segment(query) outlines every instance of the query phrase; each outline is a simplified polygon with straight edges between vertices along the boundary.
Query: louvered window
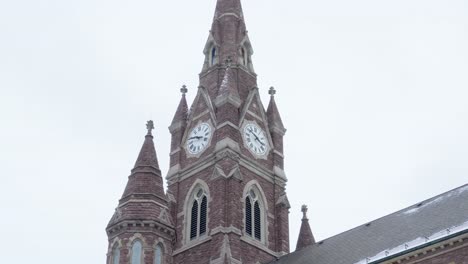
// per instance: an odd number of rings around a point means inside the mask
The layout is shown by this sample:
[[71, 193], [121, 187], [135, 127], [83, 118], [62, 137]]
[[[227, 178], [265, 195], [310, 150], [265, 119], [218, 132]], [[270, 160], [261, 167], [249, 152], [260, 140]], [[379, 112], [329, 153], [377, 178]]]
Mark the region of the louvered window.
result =
[[251, 236], [252, 236], [252, 207], [249, 195], [247, 198], [246, 196], [246, 204], [245, 211], [246, 222], [245, 220], [246, 228], [246, 233]]
[[245, 199], [245, 233], [250, 236], [258, 240], [262, 241], [262, 224], [263, 226], [262, 217], [262, 211], [261, 204], [259, 200], [259, 196], [256, 189], [252, 188], [248, 193], [247, 197]]
[[197, 238], [205, 234], [207, 230], [207, 211], [208, 207], [207, 202], [207, 197], [203, 189], [200, 189], [194, 193], [193, 199], [190, 218], [190, 239], [192, 240]]
[[255, 238], [259, 240], [261, 240], [261, 216], [259, 202], [257, 201], [256, 200], [254, 208], [255, 230]]
[[196, 199], [193, 203], [191, 213], [191, 223], [190, 234], [190, 238], [192, 239], [197, 237], [198, 226], [197, 221], [198, 223], [198, 202]]
[[206, 196], [203, 196], [201, 205], [200, 210], [200, 235], [202, 235], [206, 233], [207, 215], [207, 200]]
[[132, 248], [132, 253], [131, 264], [141, 264], [142, 256], [142, 245], [140, 241], [138, 240], [134, 242]]

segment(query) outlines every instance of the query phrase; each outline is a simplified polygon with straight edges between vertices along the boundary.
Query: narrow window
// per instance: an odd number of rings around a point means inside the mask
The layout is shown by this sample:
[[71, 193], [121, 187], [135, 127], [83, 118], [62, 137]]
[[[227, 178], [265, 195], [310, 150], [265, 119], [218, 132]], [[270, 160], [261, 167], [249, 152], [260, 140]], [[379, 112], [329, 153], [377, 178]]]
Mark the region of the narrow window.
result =
[[216, 52], [216, 48], [214, 46], [211, 50], [211, 57], [210, 66], [214, 65], [216, 61], [215, 62], [216, 58], [216, 54], [217, 56]]
[[246, 58], [246, 55], [245, 48], [241, 48], [241, 64], [245, 66], [246, 66], [246, 60], [247, 62]]
[[142, 250], [142, 246], [141, 242], [137, 240], [133, 245], [132, 248], [132, 253], [131, 264], [141, 264]]
[[246, 232], [248, 235], [252, 236], [252, 208], [250, 200], [250, 197], [246, 197], [246, 208], [245, 206], [246, 214]]
[[207, 200], [206, 196], [203, 196], [200, 211], [200, 235], [202, 235], [206, 233], [207, 215]]
[[155, 249], [155, 253], [154, 264], [162, 264], [162, 247], [159, 245], [157, 245]]
[[259, 203], [257, 200], [255, 203], [254, 209], [255, 227], [255, 237], [256, 239], [261, 240], [261, 216]]
[[113, 255], [112, 259], [113, 257], [112, 263], [115, 264], [119, 264], [120, 254], [120, 248], [119, 248], [116, 246], [113, 250]]
[[193, 203], [192, 207], [191, 216], [191, 223], [190, 234], [190, 238], [193, 239], [197, 237], [197, 231], [198, 213], [198, 203], [196, 199]]

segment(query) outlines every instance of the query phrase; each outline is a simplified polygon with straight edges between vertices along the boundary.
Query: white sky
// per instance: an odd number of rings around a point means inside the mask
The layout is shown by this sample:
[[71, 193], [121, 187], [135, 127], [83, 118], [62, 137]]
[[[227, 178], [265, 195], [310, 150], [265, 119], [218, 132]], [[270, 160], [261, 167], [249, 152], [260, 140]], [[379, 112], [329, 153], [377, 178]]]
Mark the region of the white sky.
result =
[[[272, 85], [277, 89], [276, 100], [288, 131], [285, 138], [286, 170], [289, 182], [291, 249], [295, 248], [300, 218], [300, 204], [308, 204], [310, 221], [315, 237], [320, 240], [408, 206], [468, 182], [468, 2], [461, 0], [399, 0], [387, 1], [365, 0], [287, 0], [244, 0], [243, 5], [250, 36], [255, 52], [253, 59], [265, 107], [268, 101], [267, 89]], [[165, 174], [168, 168], [169, 134], [167, 129], [180, 98], [179, 87], [188, 84], [190, 102], [194, 97], [203, 60], [202, 52], [211, 23], [216, 1], [104, 0], [57, 1], [17, 0], [0, 2], [0, 151], [1, 181], [0, 254], [4, 263], [33, 263], [104, 264], [108, 238], [104, 230], [121, 195], [144, 138], [146, 121], [151, 118], [156, 122], [156, 144], [162, 169]]]

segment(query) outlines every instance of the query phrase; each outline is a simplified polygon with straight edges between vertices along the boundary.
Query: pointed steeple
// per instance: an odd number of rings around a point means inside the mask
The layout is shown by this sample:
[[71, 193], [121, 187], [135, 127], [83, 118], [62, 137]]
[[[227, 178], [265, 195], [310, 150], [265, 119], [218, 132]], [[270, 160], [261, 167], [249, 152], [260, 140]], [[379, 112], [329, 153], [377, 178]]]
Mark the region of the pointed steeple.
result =
[[308, 209], [306, 205], [303, 205], [301, 209], [301, 210], [303, 214], [302, 222], [296, 248], [296, 251], [300, 250], [308, 246], [315, 244], [315, 240], [313, 235], [309, 224], [309, 220], [307, 217], [307, 213]]
[[185, 123], [187, 119], [188, 113], [188, 105], [186, 99], [186, 94], [188, 90], [186, 86], [184, 84], [180, 90], [182, 95], [178, 106], [171, 123], [171, 127], [181, 126], [180, 125], [180, 124]]
[[217, 3], [214, 18], [207, 43], [204, 50], [206, 56], [205, 63], [203, 70], [206, 70], [215, 65], [222, 65], [227, 59], [231, 59], [233, 66], [242, 66], [243, 68], [253, 74], [253, 67], [251, 61], [251, 57], [253, 51], [248, 37], [240, 0], [218, 0]]
[[152, 120], [148, 121], [146, 126], [148, 131], [136, 162], [128, 181], [122, 199], [125, 199], [130, 196], [141, 195], [154, 195], [164, 200], [165, 198], [163, 183], [153, 140], [152, 130], [154, 129], [154, 124]]
[[275, 99], [276, 90], [272, 86], [269, 91], [270, 97], [270, 101], [267, 110], [267, 115], [270, 128], [271, 129], [280, 132], [280, 134], [284, 134], [286, 130], [285, 129], [280, 115], [276, 104]]
[[[115, 247], [114, 245], [117, 240], [119, 245], [124, 245], [119, 241], [128, 241], [129, 238], [137, 237], [142, 241], [162, 241], [169, 252], [172, 252], [172, 242], [175, 235], [174, 224], [170, 211], [168, 200], [164, 192], [161, 174], [153, 141], [152, 131], [154, 127], [153, 121], [147, 121], [147, 133], [142, 147], [126, 186], [125, 190], [113, 215], [106, 228], [109, 244], [109, 251], [107, 263], [113, 263], [116, 261], [115, 256], [115, 251], [120, 252], [121, 246]], [[128, 263], [121, 259], [119, 263]], [[145, 249], [145, 253], [150, 251], [152, 249]]]
[[233, 14], [243, 19], [243, 13], [241, 4], [240, 0], [217, 0], [217, 2], [215, 12], [214, 19], [217, 19], [226, 14]]

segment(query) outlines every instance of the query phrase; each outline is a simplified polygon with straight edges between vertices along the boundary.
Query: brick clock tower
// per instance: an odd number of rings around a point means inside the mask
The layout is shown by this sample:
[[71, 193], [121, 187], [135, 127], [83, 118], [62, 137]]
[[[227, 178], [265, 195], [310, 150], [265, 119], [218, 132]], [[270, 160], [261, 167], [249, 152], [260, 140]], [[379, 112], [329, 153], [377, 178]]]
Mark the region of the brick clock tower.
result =
[[267, 263], [289, 252], [288, 218], [289, 204], [285, 191], [286, 177], [283, 168], [283, 138], [285, 131], [274, 98], [275, 90], [270, 88], [270, 101], [266, 111], [261, 101], [251, 58], [253, 51], [248, 37], [240, 0], [218, 0], [212, 25], [204, 51], [205, 57], [197, 94], [189, 110], [185, 96], [188, 90], [185, 86], [181, 89], [182, 97], [169, 130], [172, 136], [170, 155], [170, 168], [166, 177], [168, 187], [165, 193], [152, 136], [152, 120], [147, 123], [148, 132], [134, 168], [131, 173], [125, 191], [113, 216], [106, 229], [109, 240], [107, 264], [218, 263]]

